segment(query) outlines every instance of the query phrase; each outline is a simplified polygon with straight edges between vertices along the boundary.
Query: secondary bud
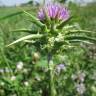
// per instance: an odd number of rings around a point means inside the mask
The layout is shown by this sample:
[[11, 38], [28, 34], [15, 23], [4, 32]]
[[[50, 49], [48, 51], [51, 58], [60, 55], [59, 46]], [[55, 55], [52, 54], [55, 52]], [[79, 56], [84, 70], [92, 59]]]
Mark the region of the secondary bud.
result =
[[35, 63], [40, 59], [40, 55], [39, 52], [35, 52], [32, 57], [32, 62]]

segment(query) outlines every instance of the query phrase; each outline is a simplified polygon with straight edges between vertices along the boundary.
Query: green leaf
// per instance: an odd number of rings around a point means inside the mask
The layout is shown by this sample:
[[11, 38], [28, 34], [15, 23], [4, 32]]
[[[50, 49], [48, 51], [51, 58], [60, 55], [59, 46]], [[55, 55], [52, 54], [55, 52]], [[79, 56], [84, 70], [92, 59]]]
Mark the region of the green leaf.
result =
[[75, 43], [73, 44], [81, 43], [92, 44], [91, 42], [83, 40], [69, 40], [69, 43], [73, 43], [71, 44]]
[[59, 29], [62, 27], [64, 27], [64, 24], [65, 26], [68, 22], [69, 21], [72, 19], [72, 15], [68, 20], [64, 21], [61, 21], [60, 24], [58, 24], [56, 28]]
[[[8, 19], [6, 18], [11, 18], [11, 17], [19, 15], [25, 13], [21, 11], [18, 12], [16, 12], [5, 16], [1, 18], [0, 17], [0, 21], [3, 20]], [[28, 10], [25, 11], [31, 11], [32, 9]]]
[[35, 41], [31, 40], [24, 40], [24, 42], [29, 43], [35, 43]]
[[70, 40], [75, 40], [80, 41], [78, 40], [87, 41], [91, 43], [96, 43], [96, 39], [95, 38], [91, 38], [86, 36], [67, 36], [66, 35], [65, 40], [72, 41]]
[[74, 25], [67, 25], [63, 27], [63, 30], [66, 30], [71, 29], [75, 27]]
[[33, 24], [34, 22], [37, 26], [41, 27], [45, 27], [45, 24], [41, 23], [40, 20], [31, 14], [23, 10], [23, 11], [27, 16], [31, 17]]
[[64, 35], [70, 35], [75, 34], [73, 35], [78, 34], [96, 34], [96, 32], [92, 31], [84, 30], [70, 30], [69, 32]]
[[42, 37], [44, 35], [40, 34], [33, 34], [31, 35], [25, 36], [17, 40], [6, 46], [7, 47], [17, 43], [28, 39], [37, 39]]
[[34, 33], [32, 34], [37, 33], [37, 30], [33, 30], [23, 29], [16, 29], [18, 30], [13, 30], [10, 32], [23, 32]]

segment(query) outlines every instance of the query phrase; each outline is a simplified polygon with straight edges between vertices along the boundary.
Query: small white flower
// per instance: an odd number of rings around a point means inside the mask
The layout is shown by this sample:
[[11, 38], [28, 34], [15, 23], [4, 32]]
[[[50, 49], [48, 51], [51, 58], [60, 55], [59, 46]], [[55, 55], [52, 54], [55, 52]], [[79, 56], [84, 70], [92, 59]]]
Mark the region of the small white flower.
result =
[[28, 86], [29, 84], [28, 80], [27, 82], [26, 80], [24, 83], [25, 86]]
[[24, 73], [28, 73], [28, 69], [25, 69], [24, 67], [23, 71]]
[[20, 70], [23, 68], [23, 61], [22, 63], [21, 61], [17, 63], [17, 69]]
[[76, 84], [76, 88], [77, 92], [81, 95], [84, 94], [85, 90], [86, 91], [85, 85], [82, 83], [80, 84]]
[[79, 72], [78, 77], [81, 82], [84, 82], [86, 74], [85, 76], [85, 73], [80, 73]]
[[76, 74], [72, 74], [71, 78], [74, 80], [76, 80], [76, 79], [80, 81], [80, 82], [84, 82], [86, 74], [84, 72], [80, 71], [79, 70]]
[[11, 79], [12, 81], [16, 80], [16, 76], [12, 76]]

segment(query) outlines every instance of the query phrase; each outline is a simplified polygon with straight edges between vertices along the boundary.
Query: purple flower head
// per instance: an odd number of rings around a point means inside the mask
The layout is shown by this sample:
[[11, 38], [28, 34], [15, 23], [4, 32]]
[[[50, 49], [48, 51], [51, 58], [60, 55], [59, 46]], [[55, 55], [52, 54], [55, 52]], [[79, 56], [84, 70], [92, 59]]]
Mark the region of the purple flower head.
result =
[[66, 70], [66, 66], [64, 64], [60, 64], [56, 66], [57, 71], [59, 74], [61, 70]]
[[38, 13], [38, 18], [42, 21], [47, 18], [46, 17], [47, 14], [48, 18], [52, 19], [63, 20], [65, 21], [69, 19], [70, 15], [69, 17], [69, 10], [68, 12], [67, 8], [64, 7], [59, 5], [60, 4], [49, 4], [45, 6], [41, 9], [40, 10]]

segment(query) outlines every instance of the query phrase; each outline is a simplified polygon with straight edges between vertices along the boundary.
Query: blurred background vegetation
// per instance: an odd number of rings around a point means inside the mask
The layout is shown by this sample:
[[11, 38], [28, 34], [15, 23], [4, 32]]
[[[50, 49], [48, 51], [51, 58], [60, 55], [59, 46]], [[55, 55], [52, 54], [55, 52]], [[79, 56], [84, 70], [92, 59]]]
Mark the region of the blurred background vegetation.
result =
[[[35, 50], [31, 44], [27, 45], [24, 46], [24, 43], [22, 42], [14, 46], [8, 47], [4, 47], [8, 44], [16, 39], [26, 35], [28, 33], [22, 32], [12, 32], [12, 30], [18, 29], [22, 29], [26, 28], [31, 29], [33, 28], [31, 23], [28, 19], [26, 15], [21, 12], [20, 8], [21, 8], [28, 11], [30, 13], [36, 16], [37, 16], [36, 12], [38, 11], [40, 6], [42, 6], [38, 4], [40, 3], [36, 3], [34, 6], [32, 1], [31, 1], [27, 4], [22, 4], [21, 6], [5, 7], [6, 6], [0, 7], [0, 70], [3, 68], [10, 67], [14, 69], [16, 65], [17, 62], [22, 61], [26, 63], [25, 67], [27, 65], [32, 66], [30, 65], [32, 62], [32, 55], [34, 51]], [[82, 71], [83, 69], [85, 70], [90, 74], [94, 71], [92, 70], [96, 70], [96, 45], [92, 45], [94, 44], [90, 45], [82, 45], [81, 44], [82, 48], [71, 49], [71, 50], [65, 52], [68, 57], [65, 61], [66, 63], [69, 62], [74, 65], [71, 66], [75, 66], [76, 63], [80, 64]], [[83, 6], [82, 6], [79, 4], [74, 3], [72, 2], [68, 2], [67, 5], [71, 11], [73, 16], [74, 17], [75, 17], [74, 21], [77, 25], [79, 23], [79, 25], [78, 26], [82, 28], [83, 29], [94, 31], [96, 32], [96, 2], [88, 3], [87, 5]], [[64, 3], [64, 0], [58, 0], [60, 3]], [[92, 36], [96, 38], [96, 35]], [[92, 95], [85, 95], [87, 96], [91, 96]], [[40, 63], [44, 63], [43, 61]], [[86, 81], [87, 83], [89, 82], [87, 81]], [[91, 92], [87, 93], [89, 94]], [[20, 15], [15, 15], [18, 14]], [[65, 95], [68, 96], [70, 95]], [[89, 84], [88, 86], [90, 86]], [[65, 0], [66, 1], [68, 0]]]

